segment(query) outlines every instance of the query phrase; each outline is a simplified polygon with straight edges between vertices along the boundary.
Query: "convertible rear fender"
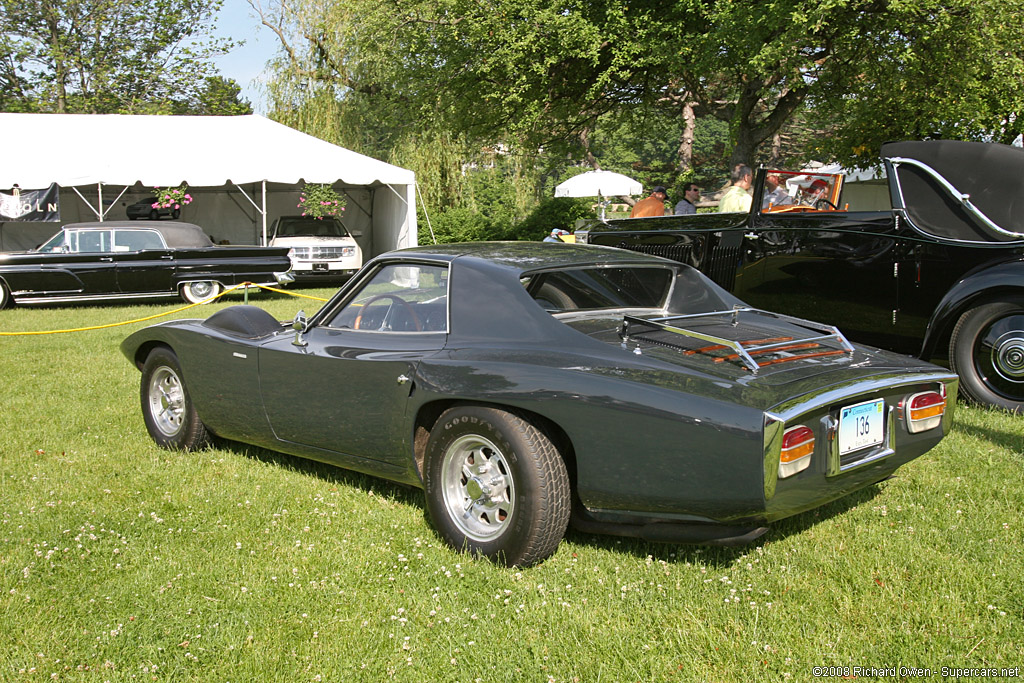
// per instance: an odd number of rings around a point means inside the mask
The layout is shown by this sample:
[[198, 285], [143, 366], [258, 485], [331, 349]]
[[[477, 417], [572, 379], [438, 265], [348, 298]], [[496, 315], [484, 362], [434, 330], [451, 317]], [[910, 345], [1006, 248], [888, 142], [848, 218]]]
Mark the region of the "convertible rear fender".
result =
[[1024, 296], [1024, 258], [1018, 256], [1010, 260], [994, 265], [987, 265], [967, 274], [948, 291], [938, 305], [929, 322], [919, 357], [925, 360], [929, 360], [938, 349], [944, 349], [954, 325], [963, 313], [980, 304], [997, 300], [1009, 295]]

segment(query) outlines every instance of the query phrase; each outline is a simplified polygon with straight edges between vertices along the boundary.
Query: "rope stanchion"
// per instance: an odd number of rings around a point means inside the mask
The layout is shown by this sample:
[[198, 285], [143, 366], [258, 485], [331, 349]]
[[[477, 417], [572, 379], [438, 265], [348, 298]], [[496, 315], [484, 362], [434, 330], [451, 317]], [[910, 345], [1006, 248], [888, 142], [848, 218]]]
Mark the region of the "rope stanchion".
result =
[[328, 299], [299, 294], [272, 287], [249, 282], [245, 282], [225, 289], [215, 296], [201, 302], [191, 304], [168, 311], [141, 318], [113, 323], [69, 329], [40, 331], [14, 332], [0, 332], [0, 337], [9, 336], [30, 336], [68, 333], [90, 331], [111, 328], [144, 322], [179, 313], [197, 306], [209, 303], [241, 288], [245, 288], [245, 303], [248, 304], [248, 291], [251, 286], [296, 297], [306, 298], [324, 302], [328, 301]]

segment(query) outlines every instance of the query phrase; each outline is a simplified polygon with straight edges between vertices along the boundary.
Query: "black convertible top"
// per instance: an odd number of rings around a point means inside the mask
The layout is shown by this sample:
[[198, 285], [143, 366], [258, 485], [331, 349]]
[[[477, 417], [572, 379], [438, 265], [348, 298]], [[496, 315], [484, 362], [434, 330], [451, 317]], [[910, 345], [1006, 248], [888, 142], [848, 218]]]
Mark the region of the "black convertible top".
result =
[[993, 143], [939, 140], [894, 142], [882, 145], [881, 156], [885, 159], [904, 158], [925, 164], [936, 172], [959, 192], [969, 196], [969, 202], [994, 224], [995, 228], [973, 213], [959, 201], [929, 171], [911, 163], [896, 163], [895, 167], [901, 198], [894, 191], [894, 203], [901, 202], [911, 221], [918, 229], [941, 238], [961, 240], [1002, 243], [1024, 241], [1024, 149]]

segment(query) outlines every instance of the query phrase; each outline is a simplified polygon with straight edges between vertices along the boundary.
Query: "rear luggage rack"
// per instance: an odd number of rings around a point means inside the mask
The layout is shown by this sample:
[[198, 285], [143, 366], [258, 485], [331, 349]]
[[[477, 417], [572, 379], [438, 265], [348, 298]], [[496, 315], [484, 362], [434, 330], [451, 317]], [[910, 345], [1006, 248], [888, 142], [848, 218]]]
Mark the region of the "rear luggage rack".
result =
[[[852, 353], [853, 347], [836, 327], [748, 307], [735, 307], [732, 310], [644, 319], [625, 314], [619, 334], [624, 348], [632, 339], [682, 351], [685, 355], [702, 354], [714, 355], [714, 362], [740, 360], [751, 372], [756, 373], [762, 367], [786, 362]], [[765, 338], [756, 338], [757, 333], [761, 331], [752, 326], [744, 331], [755, 334], [755, 338], [741, 339], [742, 334], [733, 334], [733, 339], [692, 329], [694, 322], [716, 324], [718, 328], [725, 324], [739, 332], [739, 313], [749, 313], [796, 325], [822, 334], [807, 337], [789, 336], [776, 336]], [[685, 337], [686, 341], [693, 340], [708, 342], [708, 346], [697, 346], [680, 341], [652, 338], [649, 333], [668, 332]], [[759, 362], [754, 357], [780, 353], [788, 354]], [[825, 346], [826, 342], [832, 342], [833, 346]]]

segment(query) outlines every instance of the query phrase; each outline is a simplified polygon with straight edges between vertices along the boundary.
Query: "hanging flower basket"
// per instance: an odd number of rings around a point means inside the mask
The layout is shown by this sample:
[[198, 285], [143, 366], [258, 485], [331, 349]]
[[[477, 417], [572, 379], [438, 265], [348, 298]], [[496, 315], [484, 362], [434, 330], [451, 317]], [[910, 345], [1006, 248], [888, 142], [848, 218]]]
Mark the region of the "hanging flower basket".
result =
[[152, 203], [152, 208], [157, 209], [163, 208], [178, 211], [184, 206], [191, 203], [193, 200], [192, 196], [188, 194], [186, 185], [173, 188], [163, 188], [155, 187], [156, 202]]
[[338, 216], [345, 210], [346, 200], [328, 184], [311, 184], [307, 183], [302, 190], [298, 206], [302, 211], [302, 215], [319, 219]]

